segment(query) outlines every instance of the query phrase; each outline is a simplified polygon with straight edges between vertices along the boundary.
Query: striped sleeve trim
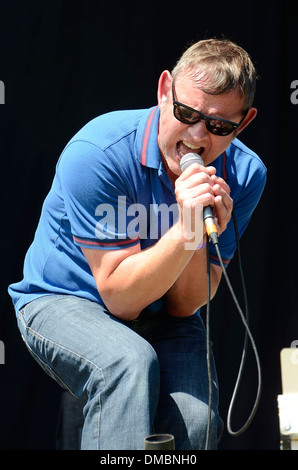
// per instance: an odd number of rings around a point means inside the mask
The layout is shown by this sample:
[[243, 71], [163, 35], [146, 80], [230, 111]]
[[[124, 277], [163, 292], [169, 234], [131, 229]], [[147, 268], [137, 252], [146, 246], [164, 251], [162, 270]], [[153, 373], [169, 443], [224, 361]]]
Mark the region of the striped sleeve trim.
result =
[[79, 237], [73, 236], [73, 239], [75, 243], [81, 246], [93, 248], [111, 249], [119, 247], [127, 247], [132, 246], [139, 242], [140, 238], [138, 237], [134, 239], [116, 240], [100, 240], [90, 239]]
[[[220, 265], [220, 262], [217, 256], [211, 254], [209, 255], [210, 257], [210, 261], [219, 265]], [[224, 266], [227, 267], [230, 261], [230, 259], [222, 259]]]

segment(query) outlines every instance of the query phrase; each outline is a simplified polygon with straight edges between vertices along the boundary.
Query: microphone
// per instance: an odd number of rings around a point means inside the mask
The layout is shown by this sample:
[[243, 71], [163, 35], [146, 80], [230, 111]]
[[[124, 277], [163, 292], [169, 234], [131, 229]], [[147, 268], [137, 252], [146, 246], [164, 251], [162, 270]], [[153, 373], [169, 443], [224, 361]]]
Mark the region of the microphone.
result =
[[[218, 244], [218, 234], [216, 226], [214, 222], [213, 211], [211, 206], [203, 207], [203, 221], [204, 221], [207, 233], [213, 244]], [[192, 164], [197, 163], [204, 166], [204, 162], [200, 155], [193, 153], [188, 153], [182, 157], [180, 163], [180, 167], [182, 172]]]

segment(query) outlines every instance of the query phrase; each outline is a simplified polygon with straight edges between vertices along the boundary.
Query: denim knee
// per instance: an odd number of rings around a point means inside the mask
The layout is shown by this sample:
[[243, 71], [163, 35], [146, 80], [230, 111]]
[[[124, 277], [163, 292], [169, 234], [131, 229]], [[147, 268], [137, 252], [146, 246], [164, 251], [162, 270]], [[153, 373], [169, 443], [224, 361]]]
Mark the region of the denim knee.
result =
[[[222, 421], [217, 411], [213, 410], [209, 414], [209, 408], [208, 404], [202, 403], [193, 410], [192, 409], [193, 417], [192, 423], [189, 423], [188, 428], [188, 435], [191, 447], [191, 449], [203, 450], [206, 448], [206, 444], [208, 444], [208, 449], [212, 450], [216, 450], [222, 433], [223, 426]], [[209, 436], [206, 434], [209, 433]]]
[[125, 395], [135, 394], [138, 389], [138, 393], [142, 390], [145, 394], [152, 389], [159, 392], [160, 374], [159, 363], [157, 355], [151, 345], [142, 338], [138, 338], [136, 342], [119, 345], [119, 353], [116, 355], [102, 367], [102, 357], [98, 356], [98, 360], [95, 359], [86, 388], [88, 392], [93, 388], [92, 394], [96, 393], [96, 389], [102, 392], [104, 388], [106, 391], [118, 388], [124, 394], [123, 399], [126, 399]]
[[163, 396], [159, 404], [157, 416], [155, 422], [155, 432], [160, 433], [172, 433], [175, 438], [176, 449], [181, 450], [204, 450], [206, 442], [206, 431], [210, 423], [210, 432], [209, 449], [216, 449], [222, 431], [221, 420], [217, 412], [213, 410], [211, 414], [209, 424], [209, 409], [208, 404], [190, 394], [181, 392], [173, 392], [168, 396]]
[[124, 359], [127, 363], [128, 367], [133, 367], [141, 373], [145, 370], [151, 371], [159, 368], [159, 364], [157, 355], [154, 349], [147, 341], [140, 338], [141, 342], [139, 342], [138, 347], [134, 349], [130, 349]]
[[160, 376], [159, 361], [156, 353], [152, 346], [141, 338], [137, 348], [128, 348], [127, 353], [123, 355], [120, 361], [121, 365], [120, 370], [120, 374], [129, 377], [129, 382], [131, 383], [131, 387], [139, 387], [150, 392], [150, 389], [159, 390]]

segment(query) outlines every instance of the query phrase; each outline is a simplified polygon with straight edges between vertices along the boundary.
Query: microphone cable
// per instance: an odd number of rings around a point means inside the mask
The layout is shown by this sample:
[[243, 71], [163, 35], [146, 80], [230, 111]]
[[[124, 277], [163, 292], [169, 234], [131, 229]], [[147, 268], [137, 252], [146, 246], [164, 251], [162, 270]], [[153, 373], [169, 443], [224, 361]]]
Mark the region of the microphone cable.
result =
[[206, 247], [207, 257], [207, 292], [206, 315], [206, 357], [208, 377], [208, 392], [209, 396], [207, 429], [206, 432], [206, 437], [205, 450], [209, 450], [210, 436], [211, 421], [212, 409], [213, 387], [212, 379], [212, 375], [210, 355], [211, 354], [210, 349], [210, 294], [211, 290], [210, 269], [209, 241], [209, 237], [207, 237]]
[[[243, 270], [241, 257], [239, 236], [236, 218], [233, 210], [232, 212], [233, 221], [235, 232], [239, 267], [245, 306], [245, 315], [243, 312], [236, 297], [221, 256], [217, 241], [213, 241], [222, 270], [225, 279], [245, 329], [245, 335], [241, 361], [236, 382], [229, 407], [227, 419], [227, 428], [229, 433], [234, 436], [239, 436], [247, 430], [253, 419], [257, 410], [260, 401], [262, 382], [260, 361], [255, 342], [249, 328], [249, 315], [247, 293]], [[258, 383], [256, 397], [250, 414], [243, 426], [236, 431], [232, 431], [231, 418], [234, 405], [238, 393], [247, 354], [248, 340], [249, 338], [255, 357], [257, 369]], [[208, 236], [206, 245], [207, 259], [207, 293], [206, 316], [206, 336], [207, 358], [208, 381], [209, 391], [208, 421], [207, 428], [205, 450], [209, 449], [211, 423], [212, 403], [212, 377], [210, 355], [210, 293], [211, 289], [210, 272], [210, 262], [209, 245], [210, 241]]]

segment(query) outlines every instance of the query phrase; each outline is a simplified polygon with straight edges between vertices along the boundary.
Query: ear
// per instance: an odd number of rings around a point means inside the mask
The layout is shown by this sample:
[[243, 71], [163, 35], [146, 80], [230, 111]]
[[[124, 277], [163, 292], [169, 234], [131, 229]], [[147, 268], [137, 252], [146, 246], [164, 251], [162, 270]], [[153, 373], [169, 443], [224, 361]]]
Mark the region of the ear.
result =
[[237, 128], [236, 135], [237, 135], [244, 130], [244, 128], [248, 126], [256, 116], [257, 114], [257, 109], [253, 107], [252, 107], [250, 108], [249, 108], [248, 112], [245, 118], [238, 129]]
[[160, 107], [164, 104], [165, 104], [168, 97], [168, 93], [171, 87], [172, 83], [172, 77], [169, 71], [165, 70], [160, 76], [158, 83], [158, 90], [157, 92], [158, 104]]

